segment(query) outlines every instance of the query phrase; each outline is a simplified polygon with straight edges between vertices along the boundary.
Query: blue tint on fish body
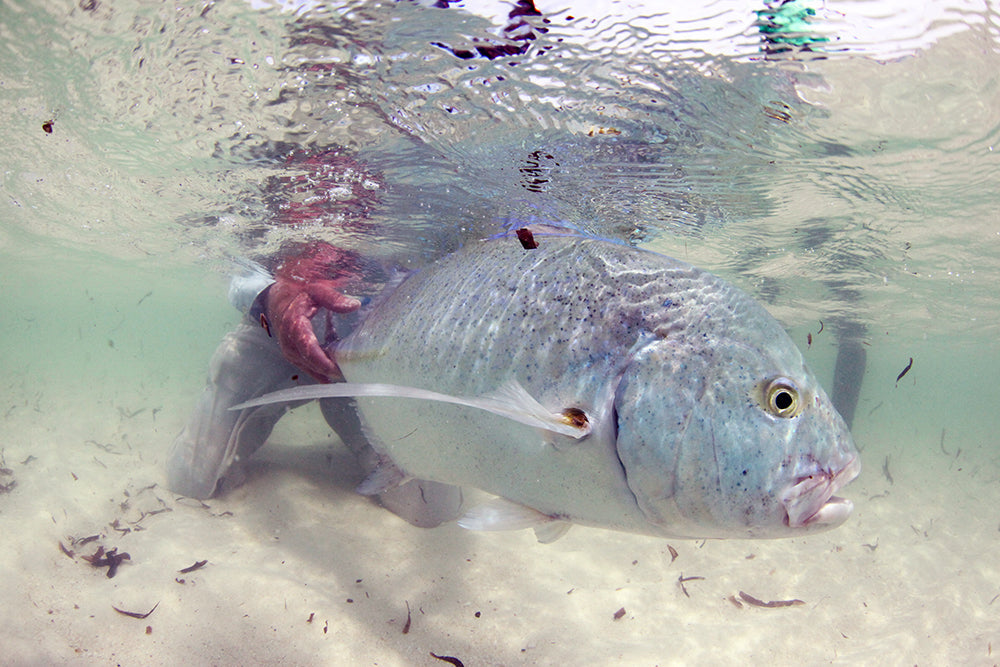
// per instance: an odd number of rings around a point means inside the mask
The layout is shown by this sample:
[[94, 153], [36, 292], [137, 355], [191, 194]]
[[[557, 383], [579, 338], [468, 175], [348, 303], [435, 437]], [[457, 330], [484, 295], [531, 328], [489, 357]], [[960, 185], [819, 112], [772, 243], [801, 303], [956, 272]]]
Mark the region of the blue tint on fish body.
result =
[[460, 524], [481, 529], [536, 527], [541, 539], [554, 539], [560, 532], [552, 524], [576, 523], [654, 535], [681, 537], [781, 537], [830, 528], [847, 520], [852, 504], [832, 494], [857, 475], [861, 467], [849, 431], [780, 325], [745, 293], [709, 273], [675, 259], [546, 225], [529, 227], [539, 246], [526, 251], [513, 233], [474, 243], [407, 278], [367, 310], [357, 328], [337, 346], [335, 357], [349, 384], [292, 390], [291, 400], [354, 393], [369, 438], [384, 465], [361, 487], [375, 494], [409, 478], [480, 489], [503, 499], [470, 512]]

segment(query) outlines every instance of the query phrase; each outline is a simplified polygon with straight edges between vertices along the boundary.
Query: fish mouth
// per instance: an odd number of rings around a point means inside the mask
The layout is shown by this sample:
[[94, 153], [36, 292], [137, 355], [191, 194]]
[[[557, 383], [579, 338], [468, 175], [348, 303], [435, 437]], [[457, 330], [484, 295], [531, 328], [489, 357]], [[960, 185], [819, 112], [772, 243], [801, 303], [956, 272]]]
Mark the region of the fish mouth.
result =
[[850, 516], [854, 504], [849, 500], [832, 495], [860, 474], [861, 464], [858, 456], [854, 455], [849, 462], [838, 471], [825, 470], [798, 479], [781, 497], [786, 513], [786, 524], [792, 528], [830, 528], [842, 523]]

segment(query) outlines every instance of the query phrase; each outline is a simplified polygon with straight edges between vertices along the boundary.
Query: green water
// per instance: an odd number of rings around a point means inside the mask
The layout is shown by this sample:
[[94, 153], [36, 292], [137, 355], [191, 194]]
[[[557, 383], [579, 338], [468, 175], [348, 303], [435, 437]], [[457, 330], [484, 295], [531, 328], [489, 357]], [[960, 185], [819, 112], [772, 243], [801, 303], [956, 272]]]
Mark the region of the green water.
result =
[[[0, 409], [7, 427], [0, 453], [18, 484], [0, 497], [3, 568], [25, 586], [6, 601], [3, 618], [11, 638], [0, 662], [172, 663], [187, 654], [196, 663], [437, 664], [427, 652], [460, 654], [467, 664], [687, 664], [708, 661], [993, 663], [1000, 646], [996, 549], [1000, 535], [1000, 415], [996, 385], [1000, 364], [1000, 65], [995, 12], [968, 10], [969, 30], [953, 30], [919, 55], [885, 60], [845, 56], [796, 63], [751, 59], [756, 37], [736, 33], [741, 55], [675, 59], [631, 36], [632, 51], [567, 39], [577, 29], [589, 40], [587, 19], [559, 14], [544, 44], [566, 46], [513, 68], [501, 61], [459, 60], [430, 42], [460, 43], [496, 31], [486, 19], [404, 3], [366, 3], [302, 18], [236, 3], [5, 2], [0, 3], [0, 207], [0, 278], [3, 294]], [[202, 387], [211, 350], [240, 317], [225, 300], [232, 257], [263, 257], [297, 233], [415, 266], [518, 215], [563, 220], [674, 255], [719, 273], [759, 297], [787, 327], [821, 380], [829, 386], [836, 349], [831, 323], [847, 318], [864, 326], [868, 365], [853, 428], [866, 469], [844, 493], [857, 505], [850, 523], [826, 536], [785, 542], [684, 544], [674, 566], [661, 541], [580, 529], [548, 548], [523, 535], [469, 536], [449, 528], [418, 532], [350, 494], [350, 473], [322, 474], [332, 437], [313, 412], [281, 424], [264, 456], [272, 465], [215, 508], [235, 515], [227, 524], [212, 524], [162, 490], [172, 511], [147, 531], [121, 534], [109, 526], [125, 496], [162, 479], [163, 458]], [[281, 171], [278, 142], [311, 147], [341, 146], [381, 179], [381, 199], [364, 231], [266, 229], [265, 182]], [[57, 541], [94, 532], [133, 552], [135, 562], [113, 581], [59, 554]], [[737, 610], [725, 597], [752, 584], [769, 595], [806, 598], [810, 610]], [[144, 623], [113, 614], [110, 604], [142, 606], [147, 585], [162, 601], [150, 640]], [[196, 588], [173, 583], [177, 569], [209, 554], [219, 573]], [[526, 158], [541, 147], [555, 157], [543, 161], [541, 192], [524, 188]], [[707, 578], [689, 600], [675, 586], [680, 570]], [[340, 639], [304, 622], [310, 610], [320, 612]], [[401, 634], [404, 598], [413, 607], [414, 633]], [[160, 555], [171, 564], [150, 580]]]

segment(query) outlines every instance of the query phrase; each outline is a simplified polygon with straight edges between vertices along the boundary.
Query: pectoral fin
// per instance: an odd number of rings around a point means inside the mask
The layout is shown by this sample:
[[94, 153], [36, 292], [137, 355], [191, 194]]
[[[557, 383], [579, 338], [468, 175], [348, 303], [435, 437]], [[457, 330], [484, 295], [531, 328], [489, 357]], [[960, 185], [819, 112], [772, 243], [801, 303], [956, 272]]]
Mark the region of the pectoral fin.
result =
[[429, 528], [454, 520], [460, 515], [463, 496], [461, 488], [456, 486], [418, 479], [412, 479], [399, 486], [378, 494], [378, 503], [416, 527]]
[[236, 410], [275, 403], [317, 399], [322, 398], [367, 396], [407, 398], [436, 401], [480, 409], [526, 425], [579, 439], [591, 433], [592, 427], [587, 414], [577, 408], [568, 408], [558, 413], [551, 412], [538, 402], [514, 379], [502, 385], [495, 393], [477, 397], [453, 396], [419, 388], [379, 383], [343, 383], [308, 385], [273, 392], [230, 408]]
[[571, 524], [521, 504], [502, 498], [496, 498], [472, 508], [457, 521], [458, 525], [468, 530], [489, 531], [517, 530], [529, 528], [534, 528], [538, 542], [549, 543], [559, 538], [570, 528]]
[[556, 541], [566, 534], [572, 526], [572, 523], [566, 521], [554, 520], [549, 523], [535, 527], [534, 531], [538, 542], [544, 544], [548, 544]]

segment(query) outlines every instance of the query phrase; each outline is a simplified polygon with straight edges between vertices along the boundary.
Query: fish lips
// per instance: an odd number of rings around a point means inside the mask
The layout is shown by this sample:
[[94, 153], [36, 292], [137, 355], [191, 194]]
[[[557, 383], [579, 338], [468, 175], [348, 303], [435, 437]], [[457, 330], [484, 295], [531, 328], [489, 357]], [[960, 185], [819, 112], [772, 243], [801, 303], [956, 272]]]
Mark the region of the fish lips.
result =
[[781, 501], [786, 513], [786, 523], [790, 528], [822, 530], [835, 527], [846, 521], [853, 509], [853, 503], [849, 500], [832, 495], [860, 474], [861, 466], [859, 457], [855, 454], [839, 471], [825, 470], [800, 478], [782, 494]]

